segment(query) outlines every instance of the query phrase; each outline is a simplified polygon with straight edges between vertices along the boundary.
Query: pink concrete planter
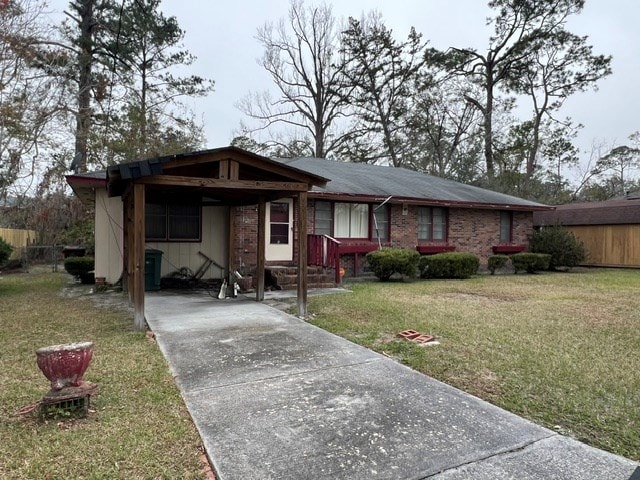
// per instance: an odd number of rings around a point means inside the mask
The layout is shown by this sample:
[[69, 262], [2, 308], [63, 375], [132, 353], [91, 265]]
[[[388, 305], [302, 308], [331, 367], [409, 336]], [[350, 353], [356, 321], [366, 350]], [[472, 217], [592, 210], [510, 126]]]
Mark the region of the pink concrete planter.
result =
[[38, 366], [45, 376], [51, 383], [51, 387], [53, 391], [58, 391], [66, 387], [77, 387], [81, 385], [83, 376], [91, 361], [93, 352], [93, 342], [80, 342], [76, 343], [50, 346], [41, 348], [36, 351]]

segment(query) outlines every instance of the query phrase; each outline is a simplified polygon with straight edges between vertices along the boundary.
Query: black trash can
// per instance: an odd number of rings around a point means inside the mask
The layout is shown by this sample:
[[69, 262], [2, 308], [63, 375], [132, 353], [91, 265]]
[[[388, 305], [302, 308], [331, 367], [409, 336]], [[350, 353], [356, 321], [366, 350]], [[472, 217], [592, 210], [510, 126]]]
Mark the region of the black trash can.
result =
[[161, 271], [162, 251], [155, 249], [145, 249], [145, 291], [154, 291], [160, 289], [161, 279]]

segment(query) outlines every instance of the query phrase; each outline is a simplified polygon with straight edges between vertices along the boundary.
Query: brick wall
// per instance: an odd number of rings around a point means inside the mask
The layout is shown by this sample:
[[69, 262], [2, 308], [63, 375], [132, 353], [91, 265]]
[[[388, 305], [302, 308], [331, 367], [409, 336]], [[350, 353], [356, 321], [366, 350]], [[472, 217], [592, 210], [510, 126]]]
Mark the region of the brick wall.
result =
[[[500, 210], [448, 208], [448, 238], [446, 244], [455, 246], [455, 251], [475, 253], [480, 259], [481, 265], [486, 266], [488, 257], [493, 255], [492, 247], [499, 244], [500, 232]], [[256, 248], [257, 240], [257, 206], [236, 207], [232, 216], [235, 220], [236, 246], [233, 256], [235, 268], [250, 273], [254, 273], [257, 260]], [[414, 249], [418, 245], [442, 245], [442, 242], [418, 242], [418, 207], [410, 205], [404, 209], [402, 205], [394, 204], [390, 206], [390, 216], [391, 231], [390, 241], [387, 245]], [[512, 244], [523, 244], [528, 247], [533, 230], [533, 212], [513, 212], [513, 235]], [[345, 255], [341, 263], [348, 276], [354, 275], [354, 255]], [[310, 198], [308, 208], [308, 220], [307, 233], [312, 233], [315, 215], [314, 201]], [[360, 256], [359, 270], [367, 269], [364, 256]], [[297, 231], [294, 235], [294, 264], [296, 257]], [[296, 217], [294, 208], [294, 223]]]

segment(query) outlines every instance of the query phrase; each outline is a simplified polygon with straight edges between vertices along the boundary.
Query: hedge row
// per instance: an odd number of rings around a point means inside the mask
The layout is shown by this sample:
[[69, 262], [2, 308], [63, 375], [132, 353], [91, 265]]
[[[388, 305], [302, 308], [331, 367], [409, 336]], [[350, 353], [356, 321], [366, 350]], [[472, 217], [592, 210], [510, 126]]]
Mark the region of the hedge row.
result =
[[421, 278], [468, 278], [477, 273], [479, 266], [479, 260], [477, 256], [469, 253], [456, 252], [444, 253], [428, 256], [421, 256], [417, 251], [398, 248], [386, 248], [366, 254], [370, 269], [381, 281], [388, 281], [392, 275], [397, 274], [413, 278], [419, 274]]
[[498, 269], [506, 267], [509, 262], [510, 261], [516, 273], [520, 271], [525, 271], [529, 273], [536, 273], [534, 272], [549, 270], [552, 256], [553, 255], [540, 253], [518, 253], [510, 256], [504, 255], [495, 255], [488, 258], [488, 267], [492, 275]]

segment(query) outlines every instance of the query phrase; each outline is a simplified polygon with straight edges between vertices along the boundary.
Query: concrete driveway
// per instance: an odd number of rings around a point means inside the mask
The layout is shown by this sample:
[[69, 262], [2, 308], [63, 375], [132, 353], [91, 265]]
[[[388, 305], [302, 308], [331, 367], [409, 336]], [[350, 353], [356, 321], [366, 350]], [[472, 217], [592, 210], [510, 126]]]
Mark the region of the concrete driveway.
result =
[[146, 317], [168, 362], [220, 480], [347, 479], [593, 479], [626, 480], [640, 478], [639, 464], [588, 446], [541, 427], [465, 393], [402, 366], [395, 361], [333, 335], [267, 305], [246, 299], [219, 300], [203, 295], [181, 295], [166, 293], [146, 294]]

